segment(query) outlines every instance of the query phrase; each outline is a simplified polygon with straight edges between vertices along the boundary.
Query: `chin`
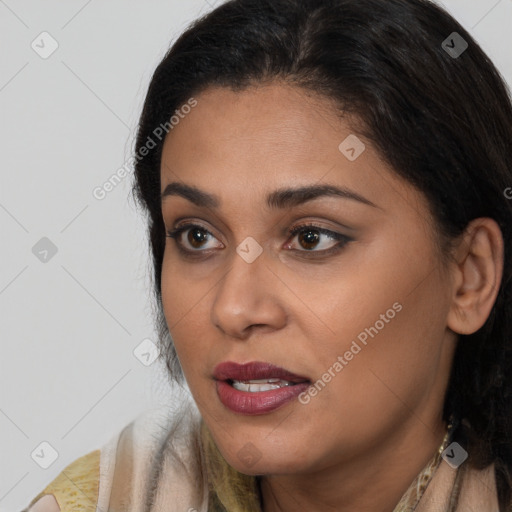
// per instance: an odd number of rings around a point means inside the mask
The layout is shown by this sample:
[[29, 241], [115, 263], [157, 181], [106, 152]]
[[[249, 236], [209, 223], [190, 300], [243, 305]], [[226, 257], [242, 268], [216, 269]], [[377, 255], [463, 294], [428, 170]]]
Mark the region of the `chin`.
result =
[[255, 463], [249, 467], [246, 464], [242, 463], [238, 460], [233, 460], [232, 462], [228, 461], [231, 466], [239, 472], [249, 476], [268, 475], [277, 475], [294, 474], [299, 472], [296, 464], [292, 461], [283, 461], [283, 460], [272, 462], [274, 461], [262, 461]]
[[266, 446], [264, 449], [258, 448], [252, 442], [247, 442], [237, 451], [230, 451], [223, 456], [231, 466], [241, 473], [248, 475], [292, 474], [304, 471], [308, 468], [302, 467], [309, 462], [304, 460], [305, 454], [297, 455], [297, 451], [291, 447], [287, 450], [282, 448], [280, 449], [273, 446]]

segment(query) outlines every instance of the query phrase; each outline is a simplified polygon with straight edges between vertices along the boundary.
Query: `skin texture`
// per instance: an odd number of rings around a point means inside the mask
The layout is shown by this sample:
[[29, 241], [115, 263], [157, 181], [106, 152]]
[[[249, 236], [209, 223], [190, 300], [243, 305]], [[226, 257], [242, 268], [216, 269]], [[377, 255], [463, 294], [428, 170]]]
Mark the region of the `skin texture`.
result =
[[[194, 186], [219, 198], [219, 208], [198, 207], [185, 198], [173, 195], [162, 200], [162, 213], [167, 231], [189, 220], [212, 233], [194, 245], [190, 230], [177, 238], [199, 258], [186, 258], [178, 249], [177, 240], [167, 237], [162, 271], [162, 297], [167, 322], [191, 392], [224, 458], [241, 473], [264, 475], [262, 489], [265, 512], [301, 510], [391, 512], [415, 476], [437, 451], [445, 432], [441, 411], [458, 333], [472, 333], [483, 325], [496, 298], [502, 273], [503, 245], [500, 229], [492, 219], [473, 220], [455, 250], [453, 263], [443, 267], [434, 241], [437, 236], [424, 195], [393, 173], [368, 141], [360, 137], [367, 149], [353, 162], [346, 158], [337, 147], [348, 135], [356, 133], [349, 120], [337, 116], [329, 100], [278, 81], [237, 92], [224, 88], [211, 88], [196, 97], [199, 104], [167, 135], [162, 156], [161, 190], [172, 181]], [[267, 361], [317, 382], [348, 349], [361, 331], [374, 325], [396, 302], [403, 306], [306, 406], [295, 400], [268, 414], [249, 416], [233, 413], [220, 403], [212, 375], [215, 366], [222, 361]], [[322, 184], [349, 188], [374, 203], [376, 207], [340, 197], [322, 197], [293, 208], [271, 209], [266, 204], [266, 195], [277, 189]], [[308, 245], [304, 233], [289, 237], [290, 228], [311, 223], [352, 238], [338, 253], [322, 256], [320, 251], [336, 246], [337, 241], [321, 233], [317, 245]], [[248, 237], [255, 238], [264, 252], [250, 264], [236, 253], [236, 248]], [[250, 468], [240, 456], [250, 440], [260, 457]]]
[[29, 508], [28, 512], [60, 512], [60, 508], [54, 496], [52, 495], [45, 495], [40, 499], [31, 507]]

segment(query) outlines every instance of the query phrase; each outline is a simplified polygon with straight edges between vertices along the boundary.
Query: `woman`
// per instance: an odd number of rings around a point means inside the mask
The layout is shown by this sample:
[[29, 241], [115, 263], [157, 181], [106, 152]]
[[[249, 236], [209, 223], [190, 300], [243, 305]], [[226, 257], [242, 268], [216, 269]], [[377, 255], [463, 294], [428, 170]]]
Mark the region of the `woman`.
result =
[[512, 424], [511, 343], [512, 108], [508, 91], [498, 72], [471, 36], [442, 9], [425, 0], [230, 0], [192, 25], [176, 42], [155, 71], [145, 102], [136, 142], [134, 194], [148, 215], [161, 346], [171, 378], [189, 387], [193, 401], [183, 398], [181, 412], [141, 416], [103, 448], [74, 461], [30, 503], [30, 512], [58, 510], [217, 511], [363, 510], [368, 511], [511, 511]]

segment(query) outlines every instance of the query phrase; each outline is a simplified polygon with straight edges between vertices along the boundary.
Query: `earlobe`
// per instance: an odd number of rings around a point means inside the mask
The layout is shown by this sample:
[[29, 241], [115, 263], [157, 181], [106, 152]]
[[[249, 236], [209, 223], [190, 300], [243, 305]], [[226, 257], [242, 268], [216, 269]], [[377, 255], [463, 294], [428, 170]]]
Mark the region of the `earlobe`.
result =
[[504, 246], [502, 234], [498, 224], [492, 218], [480, 218], [472, 220], [466, 229], [456, 252], [453, 270], [455, 274], [453, 281], [452, 302], [447, 321], [448, 327], [455, 332], [461, 334], [472, 334], [484, 325], [494, 305], [500, 286], [503, 272]]

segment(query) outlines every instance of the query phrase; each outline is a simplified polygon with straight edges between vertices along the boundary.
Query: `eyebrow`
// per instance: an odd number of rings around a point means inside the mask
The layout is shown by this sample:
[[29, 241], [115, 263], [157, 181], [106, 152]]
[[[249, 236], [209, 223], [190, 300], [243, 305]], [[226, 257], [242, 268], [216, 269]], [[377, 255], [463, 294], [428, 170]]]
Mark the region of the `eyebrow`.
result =
[[[269, 208], [278, 209], [290, 208], [324, 196], [333, 196], [356, 201], [376, 208], [380, 208], [370, 200], [351, 190], [345, 187], [339, 187], [331, 185], [313, 185], [303, 187], [278, 189], [267, 196], [266, 201]], [[201, 190], [197, 187], [175, 182], [171, 182], [165, 188], [161, 195], [161, 201], [170, 196], [179, 196], [188, 200], [197, 206], [215, 209], [219, 208], [221, 202], [219, 197]]]

